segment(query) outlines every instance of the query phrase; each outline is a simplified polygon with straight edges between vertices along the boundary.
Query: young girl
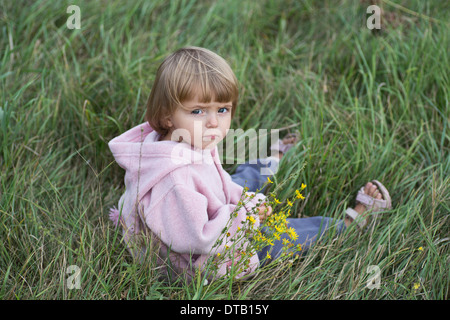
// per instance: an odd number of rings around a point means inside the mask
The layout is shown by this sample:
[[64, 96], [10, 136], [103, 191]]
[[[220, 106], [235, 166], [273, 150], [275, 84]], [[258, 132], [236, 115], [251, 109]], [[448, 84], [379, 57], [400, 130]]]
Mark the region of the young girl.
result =
[[[135, 127], [110, 141], [109, 146], [117, 162], [125, 171], [125, 191], [119, 201], [118, 209], [111, 209], [111, 219], [122, 227], [125, 241], [132, 255], [138, 259], [150, 254], [149, 241], [141, 241], [143, 236], [158, 240], [160, 245], [157, 251], [153, 250], [152, 254], [157, 254], [159, 262], [177, 274], [184, 272], [190, 277], [197, 269], [202, 270], [213, 249], [215, 253], [223, 252], [232, 244], [225, 241], [214, 247], [228, 222], [233, 211], [237, 211], [228, 232], [230, 240], [255, 206], [259, 214], [252, 216], [257, 228], [271, 212], [272, 208], [265, 203], [265, 196], [261, 193], [254, 193], [267, 181], [267, 176], [261, 174], [261, 168], [272, 165], [276, 168], [281, 157], [298, 141], [298, 137], [288, 136], [271, 147], [274, 155], [264, 161], [258, 160], [256, 164], [245, 163], [239, 166], [232, 177], [224, 170], [219, 159], [217, 144], [226, 136], [238, 104], [238, 89], [236, 77], [225, 60], [211, 51], [196, 47], [187, 47], [178, 50], [167, 57], [159, 67], [147, 105], [146, 122]], [[290, 227], [294, 227], [298, 235], [297, 243], [301, 244], [304, 250], [323, 234], [331, 223], [339, 223], [343, 229], [355, 220], [362, 229], [365, 225], [367, 212], [391, 208], [389, 194], [379, 182], [375, 180], [366, 184], [358, 193], [356, 207], [347, 209], [347, 215], [344, 221], [333, 221], [329, 218], [317, 217], [297, 219], [288, 219]], [[250, 274], [259, 266], [267, 250], [271, 249], [271, 256], [276, 257], [281, 249], [281, 240], [251, 257], [249, 266], [238, 277]], [[241, 207], [237, 207], [245, 186], [249, 188], [247, 195], [252, 197]], [[224, 262], [218, 269], [219, 275], [225, 275], [230, 264]], [[242, 240], [244, 248], [249, 240]]]

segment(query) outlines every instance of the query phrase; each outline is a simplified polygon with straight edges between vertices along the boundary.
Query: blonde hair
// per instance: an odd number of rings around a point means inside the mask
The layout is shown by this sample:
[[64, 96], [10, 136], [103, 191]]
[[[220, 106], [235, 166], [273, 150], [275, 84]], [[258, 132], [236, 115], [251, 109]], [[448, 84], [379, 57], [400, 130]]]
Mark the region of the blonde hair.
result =
[[219, 102], [232, 102], [231, 116], [233, 117], [236, 110], [238, 99], [238, 82], [232, 70], [226, 61], [222, 57], [211, 51], [203, 48], [195, 47], [186, 47], [178, 50], [168, 56], [159, 67], [156, 76], [147, 104], [147, 108], [145, 118], [152, 128], [160, 134], [165, 135], [169, 130], [166, 124], [166, 120], [175, 112], [176, 108], [181, 107], [183, 102], [193, 99], [198, 92], [200, 94], [199, 98], [201, 103], [208, 103], [213, 100]]

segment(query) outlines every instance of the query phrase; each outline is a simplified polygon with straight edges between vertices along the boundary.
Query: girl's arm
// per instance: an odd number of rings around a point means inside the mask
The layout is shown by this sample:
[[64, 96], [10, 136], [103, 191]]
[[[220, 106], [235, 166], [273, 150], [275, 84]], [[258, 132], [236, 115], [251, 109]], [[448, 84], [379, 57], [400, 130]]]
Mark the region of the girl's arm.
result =
[[272, 214], [272, 207], [268, 205], [262, 205], [258, 207], [258, 213], [261, 225], [265, 220], [266, 218]]
[[[172, 250], [181, 253], [209, 254], [214, 245], [221, 235], [230, 218], [230, 214], [235, 210], [236, 204], [226, 204], [221, 207], [215, 212], [208, 212], [208, 202], [206, 197], [202, 194], [183, 185], [175, 184], [171, 189], [157, 204], [150, 208], [145, 214], [146, 222], [151, 229], [166, 245], [171, 246]], [[227, 232], [232, 236], [236, 233], [237, 229], [247, 217], [248, 209], [254, 207], [254, 203], [241, 207], [237, 213], [237, 216], [231, 221], [231, 225]], [[225, 250], [225, 246], [230, 245], [224, 241], [217, 249], [218, 252]], [[259, 226], [259, 219], [256, 217], [255, 227]]]

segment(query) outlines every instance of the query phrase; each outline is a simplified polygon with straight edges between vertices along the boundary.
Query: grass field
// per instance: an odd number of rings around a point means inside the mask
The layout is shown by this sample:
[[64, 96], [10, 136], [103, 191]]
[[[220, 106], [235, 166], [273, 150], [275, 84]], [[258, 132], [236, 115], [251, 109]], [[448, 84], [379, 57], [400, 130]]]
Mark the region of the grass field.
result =
[[[75, 1], [81, 12], [81, 29], [67, 29], [68, 3], [64, 1], [0, 1], [0, 299], [440, 299], [449, 299], [450, 129], [449, 4], [445, 1], [374, 1], [383, 9], [380, 30], [369, 30], [366, 25], [368, 1], [289, 1]], [[109, 140], [143, 121], [145, 105], [158, 65], [167, 54], [184, 45], [202, 46], [217, 52], [229, 61], [242, 86], [239, 106], [231, 128], [253, 129], [278, 128], [296, 124], [303, 141], [285, 157], [275, 179], [275, 186], [293, 173], [300, 172], [299, 180], [286, 182], [278, 197], [285, 200], [301, 182], [307, 183], [306, 200], [295, 205], [295, 213], [302, 216], [325, 215], [342, 219], [345, 208], [353, 205], [358, 187], [375, 177], [387, 186], [393, 198], [393, 209], [385, 213], [379, 223], [365, 233], [350, 232], [344, 237], [331, 238], [318, 245], [291, 267], [281, 266], [264, 270], [254, 279], [237, 283], [225, 279], [209, 284], [159, 281], [156, 265], [144, 266], [134, 263], [108, 218], [109, 207], [116, 204], [123, 190], [123, 171], [115, 162], [107, 146]], [[380, 288], [369, 289], [367, 283], [373, 273], [367, 272], [370, 265], [379, 267]], [[79, 289], [70, 287], [69, 265], [79, 267]], [[231, 172], [234, 166], [223, 166]]]

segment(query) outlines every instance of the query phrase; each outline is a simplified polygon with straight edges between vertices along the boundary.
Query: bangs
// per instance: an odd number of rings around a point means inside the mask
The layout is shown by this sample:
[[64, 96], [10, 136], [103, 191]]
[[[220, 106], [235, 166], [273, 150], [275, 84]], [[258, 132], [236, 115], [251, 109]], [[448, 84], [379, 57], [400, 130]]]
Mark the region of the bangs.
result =
[[178, 57], [176, 65], [176, 70], [172, 70], [172, 80], [174, 85], [172, 95], [177, 100], [177, 104], [196, 98], [203, 103], [208, 103], [212, 101], [223, 102], [231, 102], [235, 105], [238, 99], [238, 92], [237, 79], [228, 64], [220, 57], [216, 55], [212, 56], [201, 51], [195, 50], [194, 51], [186, 50], [185, 54]]
[[222, 103], [229, 102], [237, 103], [238, 93], [237, 86], [228, 80], [216, 74], [207, 72], [208, 73], [195, 74], [187, 77], [185, 83], [182, 84], [179, 93], [178, 99], [181, 103], [187, 101], [197, 98], [200, 103], [208, 103], [214, 101]]

